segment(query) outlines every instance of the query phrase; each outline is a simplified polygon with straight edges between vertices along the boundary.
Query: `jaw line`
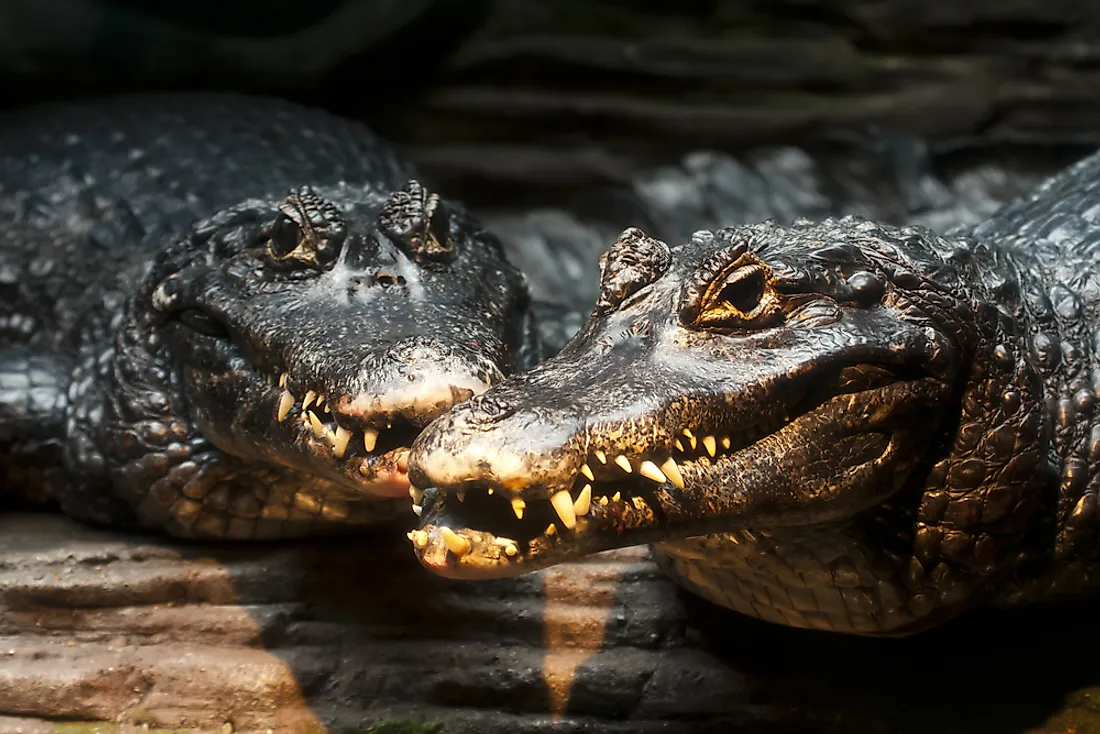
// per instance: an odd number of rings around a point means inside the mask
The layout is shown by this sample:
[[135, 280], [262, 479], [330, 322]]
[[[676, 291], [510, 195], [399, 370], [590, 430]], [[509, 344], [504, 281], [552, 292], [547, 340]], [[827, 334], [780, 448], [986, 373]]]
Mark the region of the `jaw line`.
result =
[[[707, 496], [706, 490], [723, 472], [761, 464], [759, 456], [785, 456], [780, 449], [805, 436], [806, 429], [837, 412], [839, 400], [873, 402], [876, 395], [921, 381], [899, 380], [889, 385], [836, 395], [739, 450], [719, 457], [711, 467], [692, 460], [679, 463], [686, 485], [682, 491], [668, 482], [652, 485], [647, 492], [604, 505], [593, 502], [590, 510], [571, 531], [556, 529], [552, 535], [535, 534], [525, 550], [517, 538], [499, 537], [487, 531], [448, 522], [455, 491], [436, 492], [431, 502], [426, 500], [421, 527], [408, 535], [422, 564], [434, 573], [451, 578], [478, 579], [516, 576], [602, 550], [733, 530], [758, 524], [775, 527], [820, 523], [843, 519], [822, 513], [809, 518], [782, 506], [786, 498], [762, 496], [777, 507], [755, 507], [751, 496], [737, 503], [737, 489], [726, 489], [721, 495]], [[845, 474], [873, 471], [882, 461], [897, 461], [896, 431], [890, 430], [890, 439], [874, 458], [845, 466]], [[884, 416], [872, 415], [860, 426], [841, 432], [848, 436], [872, 435]], [[798, 468], [785, 458], [775, 475], [780, 479]], [[454, 551], [464, 541], [469, 545], [461, 554]], [[630, 505], [642, 496], [645, 508]], [[846, 511], [843, 517], [866, 508], [859, 507]], [[640, 486], [633, 478], [622, 486]], [[457, 542], [446, 537], [447, 532], [460, 538]], [[509, 553], [508, 545], [515, 545], [515, 553]], [[788, 484], [798, 486], [788, 475]]]

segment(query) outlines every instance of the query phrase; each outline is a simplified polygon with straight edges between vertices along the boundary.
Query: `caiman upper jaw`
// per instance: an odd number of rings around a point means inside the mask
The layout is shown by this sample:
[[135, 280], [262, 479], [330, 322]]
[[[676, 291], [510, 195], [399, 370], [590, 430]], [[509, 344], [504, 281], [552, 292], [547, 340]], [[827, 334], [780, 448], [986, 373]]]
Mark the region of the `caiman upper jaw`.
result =
[[432, 385], [418, 393], [406, 387], [407, 394], [345, 394], [337, 391], [328, 396], [323, 389], [312, 389], [284, 372], [279, 377], [264, 376], [271, 394], [278, 395], [273, 418], [278, 423], [295, 427], [297, 443], [334, 466], [366, 498], [405, 498], [409, 492], [407, 469], [409, 447], [425, 425], [455, 404], [487, 389], [488, 385], [475, 379], [455, 380], [459, 385]]

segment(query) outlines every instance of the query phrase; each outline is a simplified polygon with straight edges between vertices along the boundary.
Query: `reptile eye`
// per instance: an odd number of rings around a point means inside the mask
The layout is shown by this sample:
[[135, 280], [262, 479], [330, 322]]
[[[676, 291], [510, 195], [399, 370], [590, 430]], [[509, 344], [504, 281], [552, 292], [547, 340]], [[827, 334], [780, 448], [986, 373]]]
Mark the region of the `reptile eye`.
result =
[[296, 223], [284, 215], [279, 217], [271, 227], [267, 244], [267, 252], [274, 260], [284, 260], [290, 256], [298, 246], [301, 238], [301, 230]]
[[759, 263], [737, 268], [724, 277], [719, 277], [706, 290], [701, 300], [696, 324], [702, 326], [766, 326], [774, 322], [782, 313], [778, 295], [769, 282], [767, 269]]
[[228, 337], [228, 333], [223, 323], [198, 308], [189, 308], [178, 312], [177, 319], [184, 325], [198, 332], [211, 337], [224, 338]]

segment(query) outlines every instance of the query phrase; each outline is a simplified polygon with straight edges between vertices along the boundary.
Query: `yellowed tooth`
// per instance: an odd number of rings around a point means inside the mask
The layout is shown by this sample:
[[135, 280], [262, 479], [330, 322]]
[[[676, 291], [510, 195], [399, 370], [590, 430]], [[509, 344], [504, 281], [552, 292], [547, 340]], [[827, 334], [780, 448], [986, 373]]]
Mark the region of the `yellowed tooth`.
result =
[[414, 504], [411, 506], [413, 511], [417, 516], [421, 516], [423, 510], [422, 505]]
[[374, 451], [378, 435], [378, 433], [375, 429], [368, 428], [363, 431], [364, 444], [365, 450], [369, 453]]
[[325, 427], [313, 412], [308, 412], [309, 419], [314, 435], [318, 438], [322, 437], [325, 432]]
[[316, 396], [316, 393], [312, 390], [307, 390], [303, 399], [303, 410], [306, 410], [312, 403]]
[[620, 455], [615, 458], [615, 462], [624, 472], [628, 473], [632, 473], [632, 467], [628, 459], [624, 455]]
[[280, 398], [278, 409], [277, 417], [279, 421], [283, 421], [295, 403], [295, 400], [292, 394], [288, 391], [284, 389]]
[[715, 457], [717, 445], [715, 437], [707, 435], [702, 439], [704, 446], [711, 457]]
[[510, 544], [504, 547], [504, 551], [507, 556], [513, 557], [519, 553], [518, 548], [515, 544]]
[[586, 463], [581, 466], [580, 472], [587, 478], [591, 481], [594, 481], [594, 475], [589, 465]]
[[681, 489], [685, 487], [684, 481], [678, 466], [671, 456], [660, 466], [663, 472], [672, 484]]
[[598, 461], [602, 464], [607, 464], [607, 457], [605, 453], [601, 450], [595, 450], [594, 454]]
[[460, 502], [464, 502], [466, 495], [466, 490], [461, 490], [463, 491], [459, 491], [455, 492], [456, 497], [457, 497]]
[[512, 500], [511, 501], [512, 509], [518, 519], [522, 520], [526, 504], [524, 500], [517, 498]]
[[415, 487], [415, 486], [410, 485], [409, 492], [411, 498], [415, 504], [421, 504], [424, 495], [424, 491]]
[[494, 493], [494, 489], [492, 488], [488, 488], [487, 491], [487, 495], [492, 496]]
[[576, 516], [586, 516], [590, 510], [592, 491], [592, 486], [589, 484], [585, 484], [577, 498], [573, 504], [573, 511]]
[[721, 438], [721, 444], [723, 448], [728, 450], [731, 446], [731, 441], [730, 437], [726, 436]]
[[601, 496], [599, 499], [599, 504], [602, 506], [607, 506], [609, 502], [609, 501], [607, 496]]
[[422, 549], [427, 546], [428, 536], [427, 532], [420, 530], [413, 530], [408, 533], [407, 536], [417, 549]]
[[682, 443], [679, 439], [675, 439], [674, 442], [674, 447], [681, 452], [685, 452], [685, 449]]
[[288, 373], [282, 373], [279, 378], [278, 383], [279, 387], [284, 388], [285, 390], [288, 377]]
[[316, 400], [316, 407], [320, 407], [324, 404], [325, 400], [325, 396], [323, 395], [319, 395]]
[[576, 526], [576, 516], [573, 507], [573, 500], [568, 490], [560, 490], [549, 499], [563, 525], [570, 530]]
[[333, 438], [333, 452], [339, 459], [344, 456], [352, 435], [350, 431], [341, 426], [337, 426]]
[[444, 526], [440, 528], [440, 535], [448, 549], [457, 556], [461, 556], [468, 552], [470, 548], [470, 544], [469, 540], [457, 534], [449, 528]]
[[552, 536], [552, 535], [556, 534], [556, 526], [552, 523], [547, 526], [544, 534], [548, 536]]
[[697, 440], [690, 430], [691, 429], [684, 428], [682, 431], [683, 435], [688, 438], [690, 445], [693, 450], [697, 448]]
[[641, 463], [639, 467], [639, 474], [656, 482], [663, 483], [668, 480], [664, 473], [651, 461], [646, 460]]
[[621, 501], [621, 493], [617, 491], [612, 497], [612, 501], [617, 502]]

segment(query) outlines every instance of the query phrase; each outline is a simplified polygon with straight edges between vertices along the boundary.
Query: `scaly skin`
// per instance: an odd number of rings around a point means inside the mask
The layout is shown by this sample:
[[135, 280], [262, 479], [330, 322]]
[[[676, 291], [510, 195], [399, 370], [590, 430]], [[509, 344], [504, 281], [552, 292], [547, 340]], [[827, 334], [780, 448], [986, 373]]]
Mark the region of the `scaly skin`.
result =
[[18, 113], [0, 120], [0, 494], [55, 502], [84, 521], [154, 527], [177, 536], [236, 539], [282, 537], [345, 530], [408, 511], [407, 446], [423, 424], [537, 357], [525, 278], [505, 260], [498, 242], [458, 207], [425, 191], [412, 168], [361, 125], [275, 100], [210, 95], [125, 98]]
[[1100, 426], [1096, 414], [1100, 288], [1100, 156], [1096, 154], [1043, 184], [1030, 197], [1006, 206], [967, 235], [944, 237], [922, 228], [893, 228], [854, 217], [782, 227], [771, 223], [700, 232], [675, 249], [636, 230], [627, 230], [602, 259], [601, 300], [583, 329], [559, 355], [456, 408], [430, 425], [412, 445], [409, 478], [424, 491], [422, 526], [409, 535], [425, 567], [444, 576], [479, 579], [519, 574], [604, 549], [653, 542], [664, 565], [685, 587], [729, 608], [781, 624], [865, 635], [905, 635], [924, 630], [979, 604], [1034, 601], [1087, 592], [1097, 586], [1097, 503]]

